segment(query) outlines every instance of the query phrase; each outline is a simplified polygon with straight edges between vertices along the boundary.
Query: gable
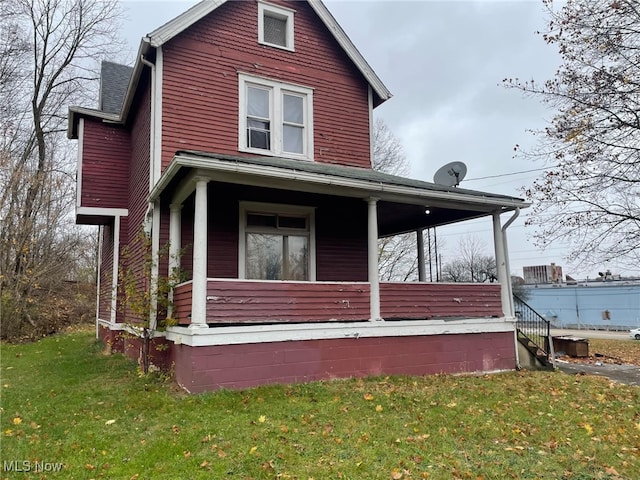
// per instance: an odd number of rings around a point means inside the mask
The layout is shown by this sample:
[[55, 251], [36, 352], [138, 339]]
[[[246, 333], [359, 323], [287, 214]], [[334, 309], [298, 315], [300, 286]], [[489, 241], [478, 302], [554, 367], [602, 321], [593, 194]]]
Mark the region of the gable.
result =
[[[226, 2], [212, 14], [202, 18], [164, 44], [162, 48], [162, 170], [168, 166], [176, 151], [185, 149], [237, 155], [239, 151], [249, 154], [283, 156], [321, 162], [370, 168], [370, 103], [368, 83], [307, 2], [295, 2], [295, 49], [289, 50], [259, 43], [259, 2]], [[244, 121], [244, 91], [249, 83], [271, 89], [271, 105], [278, 105], [279, 91], [298, 92], [308, 100], [309, 122], [303, 155], [286, 154], [274, 148], [269, 151], [247, 148]], [[270, 126], [274, 132], [278, 126], [275, 120]], [[277, 0], [279, 6], [291, 3]]]
[[[309, 0], [305, 2], [296, 1], [292, 2], [274, 1], [269, 3], [295, 9], [301, 8], [302, 4], [305, 3], [310, 6], [324, 25], [329, 33], [350, 60], [371, 86], [374, 93], [374, 107], [389, 99], [392, 95], [346, 34], [326, 7], [320, 0]], [[143, 40], [153, 47], [160, 47], [215, 10], [227, 3], [227, 0], [204, 0], [174, 19], [147, 35]]]

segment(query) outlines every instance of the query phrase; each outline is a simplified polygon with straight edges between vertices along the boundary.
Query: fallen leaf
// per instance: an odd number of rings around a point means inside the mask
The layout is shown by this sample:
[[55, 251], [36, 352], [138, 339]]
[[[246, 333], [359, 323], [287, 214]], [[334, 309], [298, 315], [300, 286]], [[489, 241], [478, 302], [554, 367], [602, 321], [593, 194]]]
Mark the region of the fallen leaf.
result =
[[363, 398], [368, 401], [370, 401], [374, 399], [374, 396], [372, 394], [368, 393], [367, 393], [363, 395]]
[[252, 446], [249, 452], [250, 455], [252, 455], [256, 452], [258, 448], [257, 446], [253, 446], [253, 448]]
[[13, 424], [16, 425], [18, 425], [22, 423], [22, 421], [21, 417], [15, 417], [13, 420]]
[[381, 405], [377, 405], [376, 407], [376, 411], [378, 412], [382, 412], [383, 411], [383, 407]]
[[396, 469], [393, 469], [391, 473], [391, 478], [394, 480], [398, 480], [402, 478], [403, 477], [403, 473], [400, 471]]
[[266, 421], [266, 417], [265, 415], [261, 415], [258, 419], [258, 422], [263, 423]]
[[115, 423], [117, 421], [114, 419], [110, 419], [105, 422], [105, 425], [110, 425]]
[[584, 424], [583, 426], [588, 435], [592, 435], [593, 433], [593, 427], [589, 424]]

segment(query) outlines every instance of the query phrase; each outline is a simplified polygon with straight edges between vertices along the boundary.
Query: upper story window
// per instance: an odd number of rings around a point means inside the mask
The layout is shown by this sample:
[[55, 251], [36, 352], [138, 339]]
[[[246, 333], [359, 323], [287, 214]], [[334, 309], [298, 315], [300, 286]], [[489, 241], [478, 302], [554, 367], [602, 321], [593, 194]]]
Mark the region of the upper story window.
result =
[[239, 150], [261, 154], [313, 160], [312, 89], [247, 75], [239, 74]]
[[294, 51], [294, 10], [265, 3], [260, 2], [258, 5], [258, 39], [259, 43], [284, 49]]

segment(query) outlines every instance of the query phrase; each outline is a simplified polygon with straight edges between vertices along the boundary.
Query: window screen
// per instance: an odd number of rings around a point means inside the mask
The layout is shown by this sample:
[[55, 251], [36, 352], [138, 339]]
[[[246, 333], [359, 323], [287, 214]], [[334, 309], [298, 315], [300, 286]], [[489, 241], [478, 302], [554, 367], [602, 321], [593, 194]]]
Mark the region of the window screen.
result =
[[275, 16], [275, 15], [265, 13], [263, 20], [264, 30], [264, 41], [271, 44], [287, 47], [287, 21], [286, 17]]

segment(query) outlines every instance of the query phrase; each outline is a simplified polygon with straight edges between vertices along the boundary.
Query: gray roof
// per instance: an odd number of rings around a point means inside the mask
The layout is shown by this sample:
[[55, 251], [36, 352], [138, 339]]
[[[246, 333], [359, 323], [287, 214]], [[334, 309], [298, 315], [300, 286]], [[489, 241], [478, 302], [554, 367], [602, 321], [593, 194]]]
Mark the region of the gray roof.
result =
[[219, 154], [197, 151], [179, 151], [174, 154], [178, 157], [185, 154], [204, 158], [210, 158], [233, 163], [240, 163], [259, 166], [273, 167], [295, 171], [338, 177], [369, 182], [386, 185], [393, 185], [437, 192], [446, 192], [475, 197], [491, 198], [497, 201], [509, 201], [522, 202], [523, 205], [527, 205], [523, 200], [517, 197], [447, 186], [424, 181], [393, 175], [370, 169], [323, 163], [288, 159], [276, 157], [245, 157]]
[[100, 95], [98, 108], [102, 111], [108, 113], [120, 114], [123, 103], [127, 90], [133, 70], [133, 68], [125, 65], [107, 61], [103, 61], [101, 67]]
[[381, 237], [477, 218], [527, 207], [528, 203], [516, 197], [458, 188], [387, 174], [369, 169], [274, 157], [244, 157], [195, 151], [178, 151], [150, 194], [150, 200], [157, 200], [162, 194], [173, 203], [180, 204], [193, 193], [196, 179], [200, 179], [286, 190], [371, 200], [376, 199], [378, 208], [378, 232]]

